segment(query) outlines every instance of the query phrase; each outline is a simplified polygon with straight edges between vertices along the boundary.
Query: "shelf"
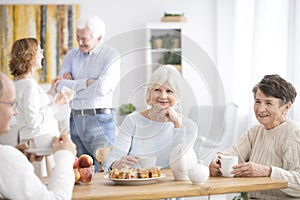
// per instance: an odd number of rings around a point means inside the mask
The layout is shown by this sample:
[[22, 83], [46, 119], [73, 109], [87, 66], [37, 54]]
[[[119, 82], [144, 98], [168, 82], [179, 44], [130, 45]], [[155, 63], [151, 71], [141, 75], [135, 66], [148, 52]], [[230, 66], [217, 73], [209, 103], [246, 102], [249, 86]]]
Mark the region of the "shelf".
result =
[[152, 54], [153, 53], [157, 53], [170, 52], [181, 52], [181, 48], [167, 49], [161, 48], [157, 48], [159, 49], [151, 49]]
[[182, 40], [183, 24], [179, 23], [170, 23], [165, 22], [161, 23], [147, 23], [146, 40], [146, 45], [148, 48], [146, 52], [146, 61], [149, 69], [147, 71], [149, 77], [156, 68], [160, 65], [165, 64], [170, 64], [175, 66], [178, 70], [178, 71], [182, 72]]

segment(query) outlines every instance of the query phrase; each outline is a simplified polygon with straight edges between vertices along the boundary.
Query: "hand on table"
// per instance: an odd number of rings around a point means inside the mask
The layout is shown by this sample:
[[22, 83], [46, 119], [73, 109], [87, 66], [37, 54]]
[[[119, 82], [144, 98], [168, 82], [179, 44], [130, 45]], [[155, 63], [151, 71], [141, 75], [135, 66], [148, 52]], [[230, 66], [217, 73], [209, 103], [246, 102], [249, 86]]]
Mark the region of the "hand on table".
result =
[[238, 177], [269, 177], [271, 174], [271, 167], [251, 162], [246, 162], [237, 165], [232, 168], [235, 169], [231, 172], [233, 173]]

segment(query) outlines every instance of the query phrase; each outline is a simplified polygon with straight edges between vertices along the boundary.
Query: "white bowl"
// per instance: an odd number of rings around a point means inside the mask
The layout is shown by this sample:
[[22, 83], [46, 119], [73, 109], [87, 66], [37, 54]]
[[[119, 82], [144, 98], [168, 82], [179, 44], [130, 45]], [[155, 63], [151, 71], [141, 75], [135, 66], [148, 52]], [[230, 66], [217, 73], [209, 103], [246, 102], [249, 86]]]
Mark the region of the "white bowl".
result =
[[195, 184], [200, 184], [204, 183], [208, 180], [210, 172], [208, 167], [202, 164], [195, 164], [190, 170], [189, 168], [188, 175], [190, 180]]

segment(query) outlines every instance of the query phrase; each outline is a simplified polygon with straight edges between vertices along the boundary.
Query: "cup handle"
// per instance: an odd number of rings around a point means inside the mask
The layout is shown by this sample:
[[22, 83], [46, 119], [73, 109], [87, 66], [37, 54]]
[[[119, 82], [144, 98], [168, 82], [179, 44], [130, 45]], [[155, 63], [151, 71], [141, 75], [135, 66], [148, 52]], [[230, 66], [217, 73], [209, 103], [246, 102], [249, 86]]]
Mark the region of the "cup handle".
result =
[[223, 172], [221, 168], [218, 169], [221, 171], [222, 175], [223, 173]]

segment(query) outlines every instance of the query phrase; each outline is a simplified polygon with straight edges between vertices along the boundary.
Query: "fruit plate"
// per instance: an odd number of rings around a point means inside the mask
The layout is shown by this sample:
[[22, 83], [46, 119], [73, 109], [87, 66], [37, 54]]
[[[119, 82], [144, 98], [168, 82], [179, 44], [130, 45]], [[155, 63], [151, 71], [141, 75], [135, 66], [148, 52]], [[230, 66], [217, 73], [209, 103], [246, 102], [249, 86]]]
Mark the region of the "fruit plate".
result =
[[160, 177], [152, 178], [146, 178], [142, 179], [144, 178], [136, 179], [119, 179], [109, 178], [109, 175], [105, 175], [104, 178], [108, 180], [112, 181], [119, 185], [141, 185], [152, 184], [156, 182], [158, 180], [167, 176], [165, 174], [161, 174], [161, 176]]
[[53, 153], [53, 149], [27, 149], [26, 151], [30, 153], [33, 153], [37, 155], [38, 156], [42, 156], [49, 155]]

